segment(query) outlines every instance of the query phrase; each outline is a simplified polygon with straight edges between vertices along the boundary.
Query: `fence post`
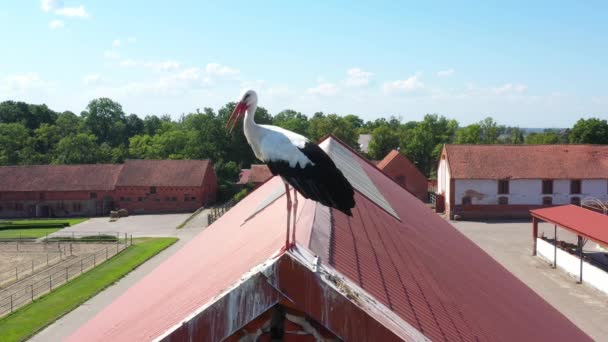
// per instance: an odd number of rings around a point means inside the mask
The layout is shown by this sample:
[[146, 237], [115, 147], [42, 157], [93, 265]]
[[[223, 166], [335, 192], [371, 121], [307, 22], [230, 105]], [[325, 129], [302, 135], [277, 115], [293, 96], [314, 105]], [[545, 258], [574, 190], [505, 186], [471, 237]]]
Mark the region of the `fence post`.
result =
[[47, 252], [46, 259], [46, 266], [48, 266], [49, 262], [49, 255]]
[[13, 295], [15, 294], [11, 294], [10, 299], [10, 312], [13, 312]]
[[31, 286], [31, 300], [33, 303], [34, 298], [33, 287], [33, 283], [29, 286]]

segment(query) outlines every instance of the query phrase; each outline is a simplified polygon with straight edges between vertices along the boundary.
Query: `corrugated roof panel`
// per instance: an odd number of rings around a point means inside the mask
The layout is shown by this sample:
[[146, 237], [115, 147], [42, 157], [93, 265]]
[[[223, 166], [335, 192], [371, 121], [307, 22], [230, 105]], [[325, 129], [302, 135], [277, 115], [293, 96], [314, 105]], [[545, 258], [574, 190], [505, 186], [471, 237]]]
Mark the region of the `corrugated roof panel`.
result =
[[332, 138], [328, 138], [319, 145], [332, 159], [338, 168], [342, 171], [344, 175], [349, 181], [354, 188], [368, 198], [377, 205], [399, 220], [401, 219], [386, 199], [380, 192], [359, 164], [354, 158], [353, 153], [337, 142]]

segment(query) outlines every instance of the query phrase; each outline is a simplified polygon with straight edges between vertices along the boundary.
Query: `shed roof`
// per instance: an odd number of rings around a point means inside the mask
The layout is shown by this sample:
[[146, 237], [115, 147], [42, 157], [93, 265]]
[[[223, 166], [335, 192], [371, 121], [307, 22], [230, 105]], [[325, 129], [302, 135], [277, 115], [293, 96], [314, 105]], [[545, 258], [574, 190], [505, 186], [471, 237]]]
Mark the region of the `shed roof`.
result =
[[239, 184], [256, 183], [261, 183], [265, 182], [273, 176], [270, 170], [267, 165], [263, 164], [252, 164], [250, 169], [242, 169], [239, 178]]
[[458, 179], [504, 179], [508, 178], [525, 179], [604, 179], [608, 173], [608, 145], [445, 145], [445, 152], [452, 177]]
[[608, 247], [608, 216], [588, 209], [573, 205], [565, 205], [531, 210], [531, 215], [544, 221], [550, 222], [603, 245]]
[[116, 182], [116, 186], [149, 186], [172, 187], [195, 187], [203, 184], [209, 161], [207, 160], [127, 160]]
[[[356, 190], [356, 204], [352, 219], [337, 211], [308, 200], [300, 201], [298, 220], [298, 251], [309, 251], [319, 256], [321, 266], [331, 269], [351, 283], [353, 291], [362, 291], [369, 300], [351, 301], [362, 307], [370, 303], [377, 303], [375, 310], [367, 310], [367, 315], [388, 328], [403, 339], [409, 340], [413, 337], [398, 329], [410, 326], [431, 340], [485, 340], [502, 341], [525, 340], [551, 341], [556, 340], [590, 340], [586, 335], [483, 251], [403, 188], [395, 186], [394, 182], [369, 162], [332, 136], [320, 146], [329, 150], [334, 146], [342, 159], [337, 167], [353, 167], [346, 175], [356, 175], [361, 169], [397, 215], [393, 215], [375, 198]], [[283, 187], [280, 177], [275, 177], [251, 194], [81, 328], [71, 337], [70, 341], [116, 341], [150, 340], [163, 336], [209, 308], [222, 297], [279, 254], [285, 238], [285, 196], [276, 197], [275, 193]], [[227, 313], [222, 324], [232, 324], [236, 313]], [[229, 309], [240, 311], [238, 302]], [[260, 211], [260, 203], [267, 203]]]
[[0, 167], [0, 191], [21, 192], [68, 191], [108, 191], [113, 189], [123, 165], [111, 164], [84, 164], [82, 165], [48, 165], [26, 166], [4, 166]]

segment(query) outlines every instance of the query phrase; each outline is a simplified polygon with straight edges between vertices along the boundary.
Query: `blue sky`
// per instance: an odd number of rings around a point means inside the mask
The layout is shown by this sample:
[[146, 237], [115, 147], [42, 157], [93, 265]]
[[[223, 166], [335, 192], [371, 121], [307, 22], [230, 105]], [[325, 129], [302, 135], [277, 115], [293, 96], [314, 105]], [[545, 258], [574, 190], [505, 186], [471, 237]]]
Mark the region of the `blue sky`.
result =
[[283, 1], [120, 1], [48, 0], [26, 1], [8, 0], [0, 3], [0, 38], [3, 47], [0, 59], [0, 100], [12, 99], [45, 104], [56, 110], [71, 110], [78, 113], [95, 97], [107, 96], [121, 103], [127, 113], [177, 115], [205, 107], [217, 108], [238, 96], [245, 87], [258, 90], [260, 104], [274, 113], [289, 108], [309, 114], [319, 111], [359, 115], [365, 119], [394, 115], [407, 120], [419, 120], [426, 113], [438, 113], [468, 124], [492, 115], [500, 123], [525, 127], [567, 127], [582, 117], [608, 117], [608, 26], [606, 2], [512, 1], [480, 2], [328, 1], [287, 2]]

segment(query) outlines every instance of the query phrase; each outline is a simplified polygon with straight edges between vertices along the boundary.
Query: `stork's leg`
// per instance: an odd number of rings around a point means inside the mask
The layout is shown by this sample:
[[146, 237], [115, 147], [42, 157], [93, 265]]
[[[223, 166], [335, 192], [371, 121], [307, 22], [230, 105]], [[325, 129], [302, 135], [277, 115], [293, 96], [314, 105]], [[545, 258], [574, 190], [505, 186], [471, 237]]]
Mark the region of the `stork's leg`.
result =
[[287, 200], [287, 217], [286, 238], [286, 243], [285, 247], [289, 249], [289, 237], [290, 227], [291, 207], [292, 205], [291, 198], [289, 190], [289, 186], [286, 182], [285, 185], [285, 189]]
[[296, 224], [297, 214], [298, 200], [298, 196], [297, 191], [294, 187], [293, 190], [293, 194], [294, 198], [293, 205], [293, 220], [292, 237], [291, 241], [292, 245], [295, 245], [296, 241]]

